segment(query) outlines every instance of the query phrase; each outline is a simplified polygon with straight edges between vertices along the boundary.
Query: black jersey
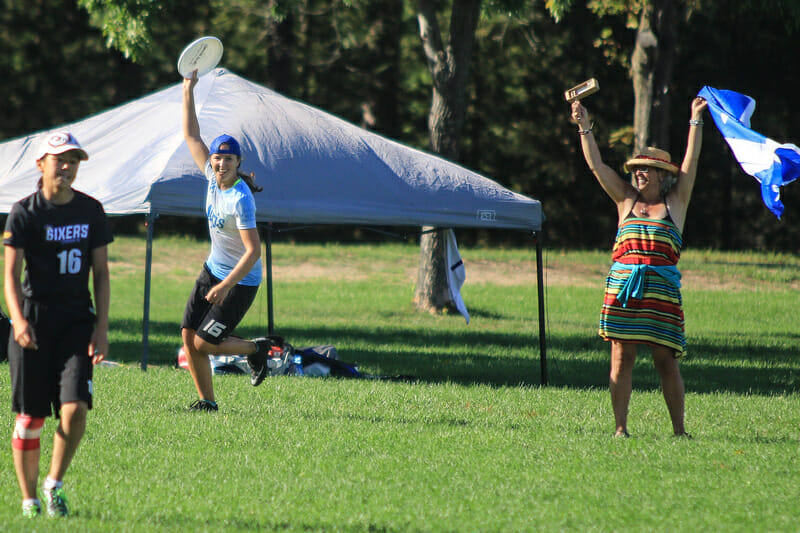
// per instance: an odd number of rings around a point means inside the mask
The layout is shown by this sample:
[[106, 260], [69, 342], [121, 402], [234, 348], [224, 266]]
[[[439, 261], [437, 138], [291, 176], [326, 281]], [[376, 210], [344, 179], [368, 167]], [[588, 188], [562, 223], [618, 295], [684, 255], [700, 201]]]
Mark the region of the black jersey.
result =
[[74, 191], [74, 196], [70, 202], [60, 205], [50, 202], [38, 191], [14, 204], [7, 219], [4, 234], [4, 245], [24, 249], [25, 271], [22, 288], [24, 296], [41, 303], [81, 307], [90, 306], [89, 275], [91, 269], [93, 249], [107, 245], [113, 239], [103, 207], [99, 201], [79, 191]]

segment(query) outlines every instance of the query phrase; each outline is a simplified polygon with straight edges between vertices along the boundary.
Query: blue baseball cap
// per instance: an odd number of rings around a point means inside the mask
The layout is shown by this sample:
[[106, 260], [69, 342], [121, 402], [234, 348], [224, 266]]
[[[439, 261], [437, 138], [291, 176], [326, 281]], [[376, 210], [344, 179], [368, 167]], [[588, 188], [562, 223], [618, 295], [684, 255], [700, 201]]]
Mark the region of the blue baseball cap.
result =
[[[209, 151], [210, 154], [232, 154], [241, 158], [240, 145], [234, 137], [224, 134], [216, 138], [211, 144]], [[228, 148], [220, 148], [223, 144], [227, 144]]]

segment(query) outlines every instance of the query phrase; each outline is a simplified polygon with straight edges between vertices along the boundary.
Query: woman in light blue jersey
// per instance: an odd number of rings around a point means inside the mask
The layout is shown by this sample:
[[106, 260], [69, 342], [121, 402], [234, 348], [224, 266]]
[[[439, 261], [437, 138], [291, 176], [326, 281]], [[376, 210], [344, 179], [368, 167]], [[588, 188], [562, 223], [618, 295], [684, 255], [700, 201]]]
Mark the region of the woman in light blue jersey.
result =
[[251, 384], [255, 386], [262, 382], [266, 374], [266, 358], [269, 342], [264, 338], [247, 340], [230, 336], [253, 302], [261, 279], [260, 241], [256, 223], [256, 209], [252, 192], [262, 190], [254, 185], [252, 177], [240, 173], [241, 151], [236, 139], [228, 135], [218, 136], [208, 148], [201, 137], [194, 102], [194, 89], [198, 79], [195, 71], [183, 83], [183, 133], [192, 158], [208, 179], [205, 209], [211, 242], [211, 250], [187, 303], [182, 324], [182, 337], [190, 371], [200, 398], [189, 407], [193, 410], [218, 411], [214, 394], [209, 354], [230, 354], [247, 355], [251, 373]]

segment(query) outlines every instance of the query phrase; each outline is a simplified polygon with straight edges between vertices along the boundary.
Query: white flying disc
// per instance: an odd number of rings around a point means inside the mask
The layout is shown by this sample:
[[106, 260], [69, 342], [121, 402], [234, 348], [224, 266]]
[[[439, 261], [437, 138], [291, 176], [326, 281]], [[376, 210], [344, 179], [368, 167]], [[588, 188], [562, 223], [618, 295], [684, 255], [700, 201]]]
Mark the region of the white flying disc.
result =
[[197, 69], [197, 76], [198, 78], [206, 74], [215, 68], [220, 61], [223, 51], [223, 46], [221, 42], [218, 38], [211, 36], [205, 36], [194, 41], [185, 47], [180, 56], [177, 63], [177, 71], [185, 78], [190, 78], [193, 70]]

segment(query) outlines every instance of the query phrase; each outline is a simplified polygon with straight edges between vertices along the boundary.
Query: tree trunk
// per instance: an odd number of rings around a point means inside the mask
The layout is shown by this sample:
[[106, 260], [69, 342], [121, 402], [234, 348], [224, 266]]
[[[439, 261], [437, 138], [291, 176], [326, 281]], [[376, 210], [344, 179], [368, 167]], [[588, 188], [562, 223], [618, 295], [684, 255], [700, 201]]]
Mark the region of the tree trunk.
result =
[[653, 145], [669, 151], [669, 134], [670, 86], [675, 54], [677, 27], [677, 11], [674, 0], [651, 0], [645, 4], [640, 15], [636, 44], [632, 55], [631, 74], [633, 84], [635, 101], [634, 108], [634, 152], [638, 153], [644, 147]]
[[424, 227], [420, 242], [420, 262], [418, 270], [418, 277], [414, 300], [418, 309], [434, 313], [438, 313], [448, 308], [454, 308], [450, 295], [447, 281], [446, 248], [443, 232], [430, 227]]
[[[444, 47], [435, 11], [436, 2], [431, 0], [418, 0], [418, 18], [421, 38], [433, 84], [432, 101], [428, 121], [431, 151], [453, 161], [458, 160], [458, 142], [464, 119], [466, 104], [465, 96], [475, 32], [480, 12], [481, 0], [461, 0], [455, 3], [451, 13], [449, 46]], [[419, 309], [434, 312], [453, 307], [448, 288], [445, 255], [445, 240], [441, 230], [425, 227], [421, 236], [418, 278], [414, 301]]]

